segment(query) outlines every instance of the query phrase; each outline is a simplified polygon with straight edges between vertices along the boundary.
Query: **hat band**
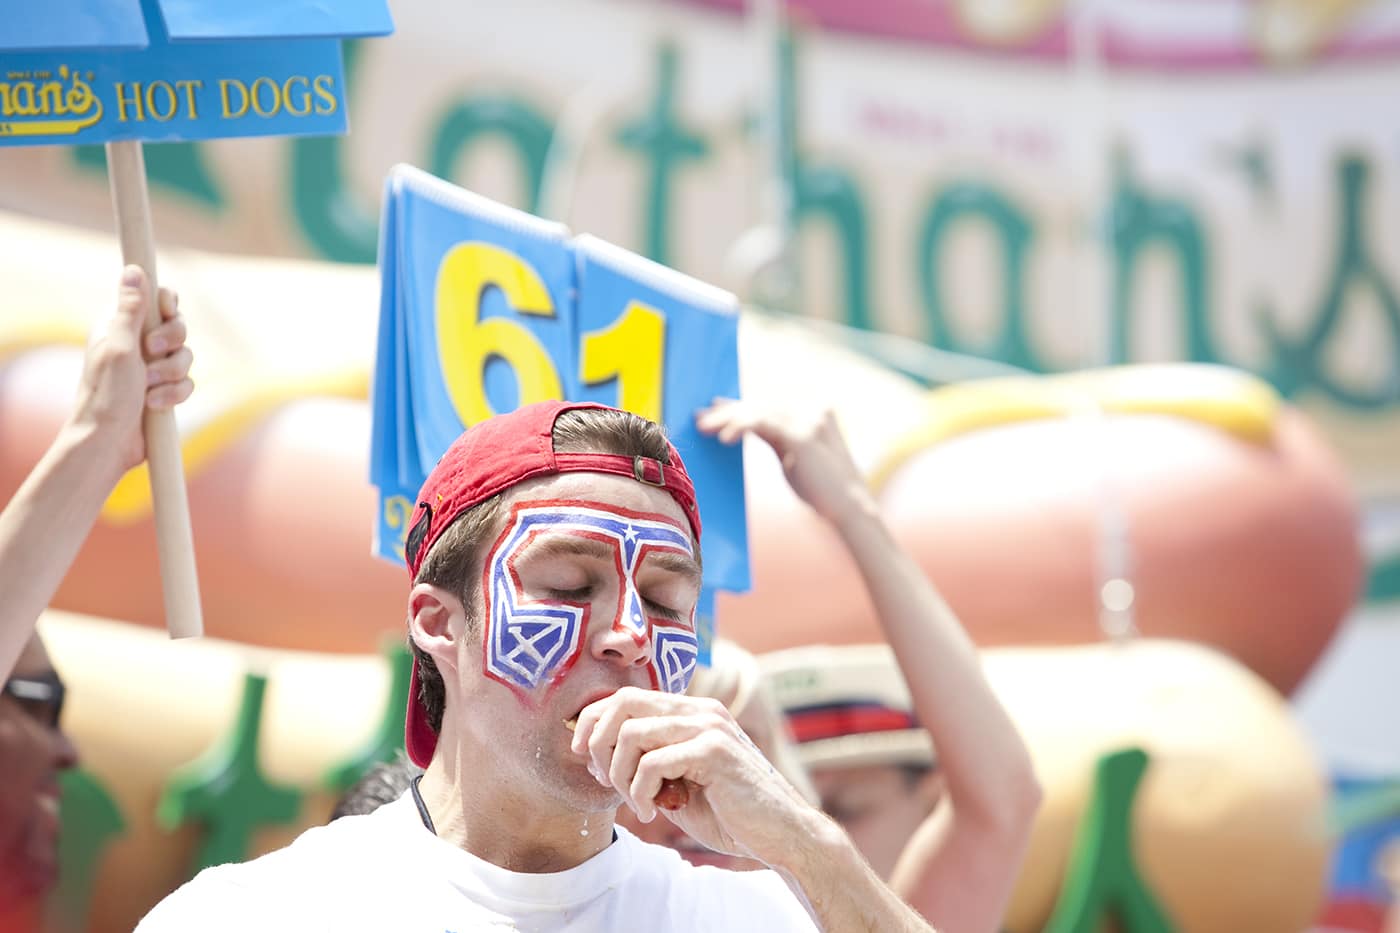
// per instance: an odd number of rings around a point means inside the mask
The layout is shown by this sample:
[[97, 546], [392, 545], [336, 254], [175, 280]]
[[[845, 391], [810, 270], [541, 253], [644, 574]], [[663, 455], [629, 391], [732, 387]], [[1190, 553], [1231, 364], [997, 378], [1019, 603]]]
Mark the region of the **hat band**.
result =
[[624, 476], [657, 488], [665, 489], [681, 507], [697, 540], [700, 536], [701, 526], [693, 485], [683, 467], [667, 470], [659, 460], [640, 456], [632, 457], [615, 454], [587, 453], [561, 453], [554, 454], [556, 472], [596, 472]]
[[786, 713], [796, 742], [801, 743], [852, 735], [913, 729], [918, 727], [913, 715], [873, 702], [854, 702], [792, 709]]

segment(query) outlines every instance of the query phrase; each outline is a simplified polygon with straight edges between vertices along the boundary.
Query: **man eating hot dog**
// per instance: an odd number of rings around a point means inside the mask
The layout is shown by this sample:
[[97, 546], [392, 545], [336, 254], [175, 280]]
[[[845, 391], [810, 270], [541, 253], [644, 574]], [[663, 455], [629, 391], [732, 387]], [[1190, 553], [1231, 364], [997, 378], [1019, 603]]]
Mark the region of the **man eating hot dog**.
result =
[[[569, 930], [929, 930], [880, 880], [835, 823], [805, 802], [751, 744], [720, 702], [683, 695], [698, 655], [694, 619], [701, 578], [699, 511], [685, 466], [659, 426], [634, 415], [594, 404], [546, 402], [490, 419], [464, 432], [433, 469], [418, 498], [404, 550], [412, 579], [407, 620], [415, 660], [405, 733], [409, 756], [426, 771], [403, 797], [367, 815], [347, 817], [308, 831], [290, 846], [245, 864], [210, 868], [156, 907], [139, 930], [229, 929], [462, 931], [470, 929]], [[710, 848], [759, 860], [769, 871], [737, 872], [691, 866], [670, 850], [641, 842], [613, 821], [620, 801], [642, 820], [669, 819]]]

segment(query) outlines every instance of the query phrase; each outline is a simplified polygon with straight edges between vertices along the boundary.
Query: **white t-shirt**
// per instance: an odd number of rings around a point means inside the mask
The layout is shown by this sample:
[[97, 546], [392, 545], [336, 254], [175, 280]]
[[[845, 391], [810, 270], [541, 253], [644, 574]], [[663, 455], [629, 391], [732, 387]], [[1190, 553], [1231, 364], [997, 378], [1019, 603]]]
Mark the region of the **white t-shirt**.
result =
[[212, 933], [216, 931], [323, 931], [338, 933], [468, 933], [479, 930], [548, 933], [555, 931], [762, 931], [766, 933], [816, 930], [806, 910], [781, 878], [772, 871], [736, 872], [690, 865], [669, 849], [644, 843], [619, 826], [616, 841], [581, 865], [563, 872], [542, 874], [515, 873], [489, 863], [433, 835], [423, 826], [410, 794], [367, 815], [346, 817], [305, 832], [289, 846], [252, 861], [207, 869], [156, 906], [137, 928], [137, 933]]

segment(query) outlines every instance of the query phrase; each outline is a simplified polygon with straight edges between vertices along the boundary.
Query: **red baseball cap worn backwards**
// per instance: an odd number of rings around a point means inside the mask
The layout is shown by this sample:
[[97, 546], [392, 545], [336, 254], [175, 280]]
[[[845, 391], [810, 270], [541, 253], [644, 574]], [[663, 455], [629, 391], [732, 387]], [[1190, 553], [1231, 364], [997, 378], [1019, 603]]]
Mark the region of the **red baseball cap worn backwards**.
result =
[[[666, 464], [650, 458], [598, 453], [556, 453], [553, 448], [553, 425], [563, 412], [582, 409], [610, 410], [608, 406], [592, 403], [551, 401], [528, 405], [507, 414], [495, 416], [468, 429], [446, 451], [431, 472], [420, 491], [404, 549], [411, 581], [442, 533], [467, 510], [526, 480], [569, 472], [595, 472], [624, 476], [665, 490], [673, 497], [688, 519], [697, 543], [700, 539], [701, 522], [692, 482], [676, 449], [668, 443], [670, 462]], [[416, 661], [412, 666], [404, 736], [410, 760], [426, 769], [438, 742], [419, 698], [419, 679]]]

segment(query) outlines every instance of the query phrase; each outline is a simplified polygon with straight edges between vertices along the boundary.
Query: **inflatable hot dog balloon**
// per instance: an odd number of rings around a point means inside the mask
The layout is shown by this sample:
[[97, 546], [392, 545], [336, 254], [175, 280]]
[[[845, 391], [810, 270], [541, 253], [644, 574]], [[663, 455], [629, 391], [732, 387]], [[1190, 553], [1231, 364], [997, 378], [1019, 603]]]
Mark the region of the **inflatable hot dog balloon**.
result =
[[[1253, 673], [1218, 651], [1187, 642], [1135, 638], [1118, 643], [1067, 647], [993, 648], [982, 651], [984, 671], [1027, 742], [1045, 795], [1003, 928], [1016, 933], [1034, 933], [1094, 919], [1103, 904], [1070, 896], [1081, 871], [1095, 873], [1106, 892], [1125, 894], [1104, 876], [1133, 885], [1180, 931], [1299, 933], [1317, 914], [1327, 874], [1329, 842], [1325, 826], [1326, 783], [1320, 766], [1282, 696]], [[935, 760], [927, 732], [913, 726], [915, 712], [895, 656], [885, 644], [805, 646], [760, 656], [772, 697], [788, 713], [799, 755], [820, 783], [848, 769], [926, 767]], [[1093, 821], [1085, 821], [1095, 794], [1104, 794]], [[1112, 765], [1128, 762], [1137, 782]], [[1102, 835], [1085, 838], [1086, 823]]]
[[[894, 533], [927, 570], [980, 645], [1089, 643], [1099, 638], [1101, 563], [1115, 527], [1124, 529], [1124, 575], [1133, 588], [1132, 617], [1146, 635], [1198, 640], [1225, 649], [1286, 694], [1297, 685], [1352, 605], [1364, 575], [1356, 512], [1343, 467], [1305, 418], [1252, 376], [1211, 366], [1135, 366], [1063, 376], [965, 383], [931, 392], [899, 437], [884, 437], [871, 475]], [[831, 533], [799, 508], [774, 506], [791, 500], [776, 463], [749, 460], [756, 584], [752, 593], [720, 601], [726, 632], [752, 650], [765, 651], [811, 642], [857, 643], [882, 637], [852, 569]], [[847, 410], [843, 425], [859, 426], [861, 413]]]
[[1099, 756], [1126, 748], [1142, 748], [1150, 757], [1131, 810], [1134, 861], [1147, 887], [1180, 933], [1295, 933], [1308, 928], [1324, 901], [1331, 846], [1326, 827], [1327, 783], [1320, 763], [1282, 696], [1259, 677], [1227, 656], [1197, 644], [1147, 639], [1119, 644], [987, 650], [985, 670], [1030, 747], [1045, 795], [1004, 928], [1013, 933], [1035, 933], [1043, 928], [1060, 894], [1074, 836], [1090, 797], [1092, 769]]
[[[1035, 933], [1043, 927], [1059, 896], [1079, 822], [1089, 801], [1094, 763], [1100, 755], [1126, 747], [1141, 747], [1152, 757], [1133, 806], [1134, 857], [1143, 878], [1183, 933], [1298, 933], [1315, 914], [1323, 893], [1329, 846], [1324, 824], [1325, 782], [1282, 697], [1255, 675], [1219, 652], [1185, 642], [1143, 640], [1120, 645], [990, 649], [985, 669], [1031, 748], [1045, 797], [1005, 926], [1012, 933]], [[41, 630], [71, 693], [64, 722], [84, 756], [84, 765], [111, 798], [126, 827], [103, 842], [91, 877], [69, 893], [93, 933], [129, 930], [147, 909], [193, 873], [212, 827], [190, 815], [171, 822], [167, 798], [191, 762], [227, 744], [235, 731], [250, 671], [264, 677], [254, 758], [223, 783], [263, 781], [277, 794], [296, 794], [281, 824], [258, 815], [258, 808], [233, 800], [209, 815], [220, 832], [247, 839], [235, 857], [251, 856], [286, 843], [299, 830], [326, 820], [334, 801], [325, 776], [357, 751], [393, 704], [385, 663], [377, 656], [258, 650], [214, 639], [172, 644], [156, 629], [50, 613]]]
[[[869, 470], [895, 532], [927, 568], [980, 644], [1074, 644], [1097, 638], [1098, 574], [1106, 507], [1125, 528], [1135, 619], [1145, 634], [1196, 639], [1224, 648], [1286, 693], [1296, 686], [1350, 605], [1362, 577], [1355, 513], [1341, 466], [1298, 412], [1281, 403], [1267, 386], [1243, 373], [1200, 366], [1131, 367], [1069, 376], [964, 383], [930, 393], [797, 324], [749, 315], [740, 334], [745, 395], [776, 405], [828, 405], [836, 410], [858, 462]], [[303, 650], [369, 652], [403, 623], [403, 571], [368, 554], [375, 495], [367, 482], [368, 386], [378, 292], [371, 271], [329, 265], [175, 253], [163, 261], [163, 280], [178, 284], [196, 352], [197, 398], [181, 412], [191, 509], [208, 632], [235, 641]], [[109, 239], [0, 216], [0, 232], [12, 246], [0, 259], [14, 313], [0, 321], [0, 496], [10, 494], [42, 452], [69, 408], [86, 323], [111, 300]], [[858, 578], [836, 539], [791, 493], [771, 452], [752, 443], [746, 457], [754, 588], [748, 595], [721, 594], [718, 619], [726, 634], [757, 652], [814, 641], [862, 642], [880, 637]], [[57, 596], [57, 607], [152, 625], [163, 624], [146, 480], [138, 470], [120, 485]], [[774, 363], [801, 357], [802, 367]]]
[[[1049, 795], [1008, 928], [1029, 933], [1049, 916], [1096, 755], [1129, 743], [1153, 754], [1137, 816], [1142, 870], [1186, 930], [1293, 930], [1315, 902], [1327, 842], [1314, 825], [1322, 790], [1280, 698], [1310, 666], [1349, 604], [1361, 577], [1355, 516], [1340, 467], [1308, 424], [1258, 381], [1239, 373], [1183, 365], [964, 385], [929, 393], [793, 323], [749, 316], [741, 333], [745, 393], [761, 402], [835, 407], [859, 464], [869, 472], [894, 530], [937, 581], [980, 644], [1031, 646], [994, 651], [988, 669], [1027, 736]], [[134, 473], [115, 493], [55, 600], [58, 606], [125, 622], [55, 619], [44, 628], [52, 656], [73, 687], [70, 729], [127, 827], [106, 846], [91, 882], [91, 929], [123, 929], [188, 874], [211, 835], [191, 809], [168, 804], [173, 778], [223, 743], [249, 703], [250, 671], [261, 675], [257, 764], [279, 823], [248, 828], [246, 855], [273, 847], [329, 811], [326, 770], [344, 763], [385, 712], [385, 667], [373, 651], [403, 630], [404, 571], [369, 555], [374, 496], [366, 478], [370, 411], [365, 399], [376, 311], [373, 272], [340, 267], [174, 253], [161, 258], [163, 279], [180, 287], [201, 390], [180, 417], [209, 641], [171, 646], [161, 634], [161, 599], [144, 477]], [[10, 496], [67, 414], [88, 322], [110, 304], [113, 245], [106, 239], [0, 217], [8, 312], [0, 322], [0, 495]], [[857, 576], [832, 534], [791, 493], [772, 454], [755, 444], [746, 460], [755, 589], [720, 600], [719, 626], [754, 651], [812, 642], [868, 642], [880, 636]], [[1122, 528], [1135, 622], [1152, 639], [1116, 650], [1097, 644], [1102, 527]], [[1228, 865], [1257, 866], [1270, 891], [1230, 875]], [[1214, 644], [1241, 662], [1184, 641]]]

